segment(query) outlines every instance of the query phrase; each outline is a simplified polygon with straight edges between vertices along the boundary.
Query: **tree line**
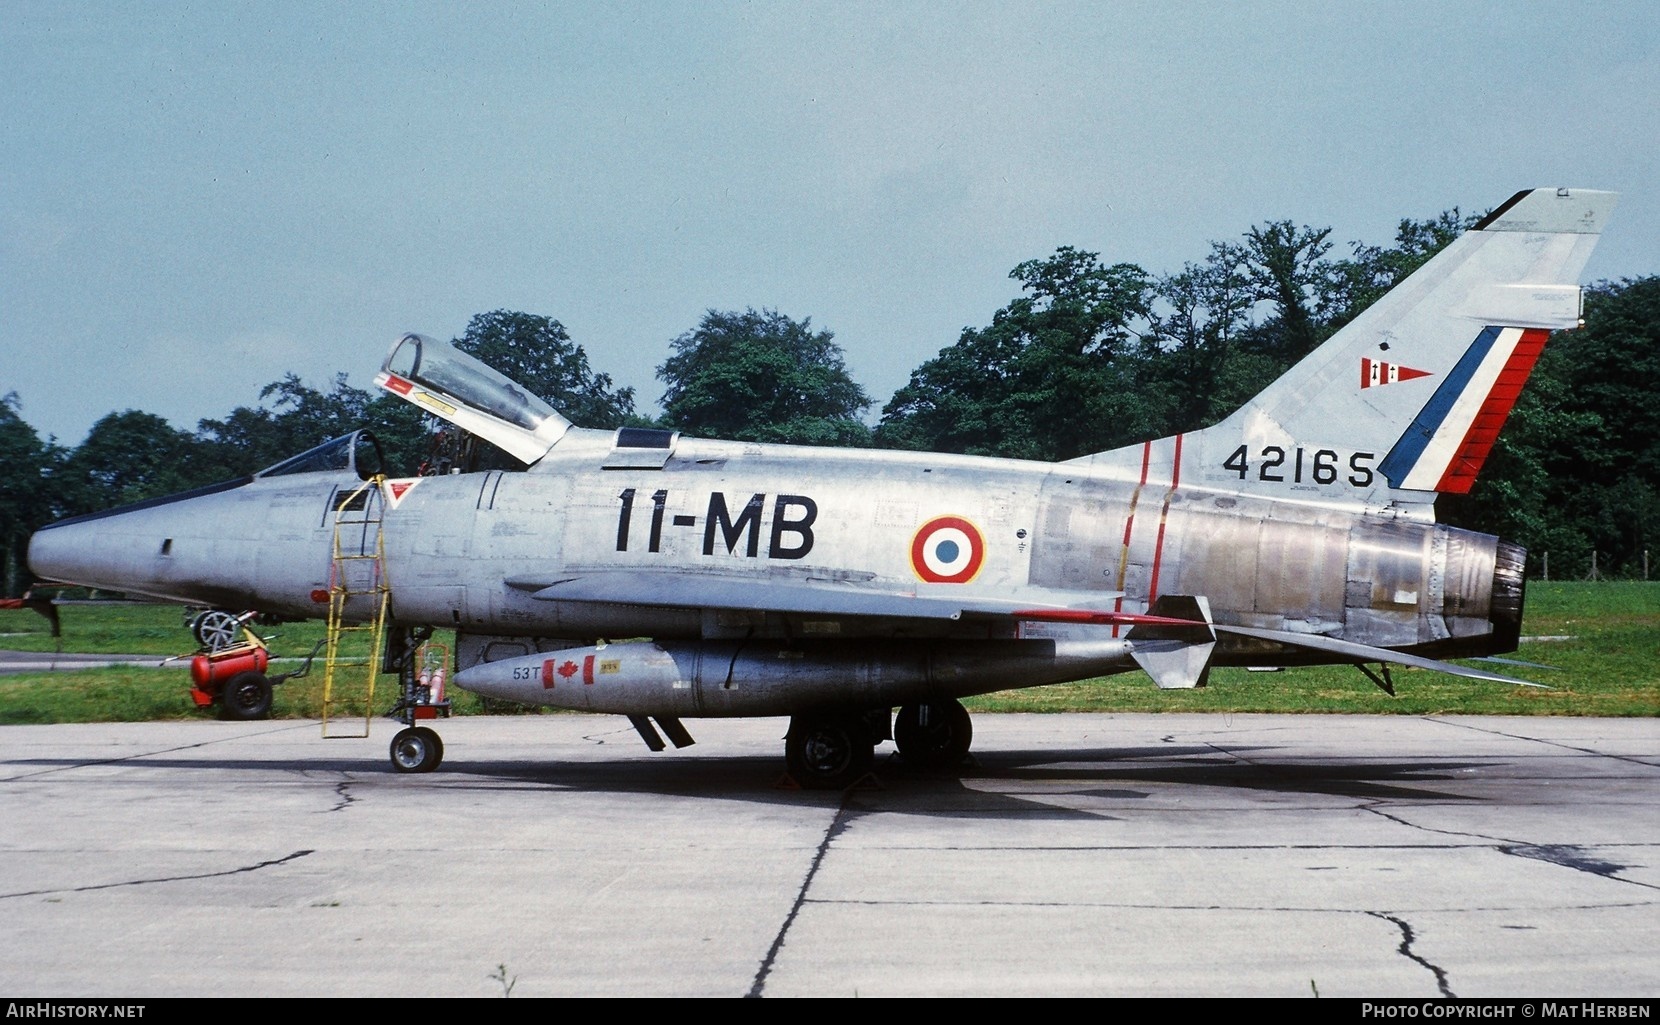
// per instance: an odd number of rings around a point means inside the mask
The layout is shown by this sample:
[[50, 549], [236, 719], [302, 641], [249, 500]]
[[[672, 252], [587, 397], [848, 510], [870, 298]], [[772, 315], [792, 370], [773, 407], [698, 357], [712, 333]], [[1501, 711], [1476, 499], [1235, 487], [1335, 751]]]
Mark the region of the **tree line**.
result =
[[[773, 310], [708, 311], [696, 327], [673, 339], [656, 375], [665, 387], [656, 419], [639, 412], [633, 391], [590, 367], [585, 351], [552, 316], [501, 310], [476, 315], [455, 343], [545, 399], [575, 423], [587, 427], [655, 426], [731, 440], [914, 449], [1056, 461], [1210, 425], [1230, 413], [1478, 220], [1455, 209], [1424, 220], [1404, 219], [1387, 247], [1352, 243], [1338, 256], [1329, 231], [1278, 220], [1253, 227], [1237, 239], [1212, 243], [1204, 259], [1162, 276], [1070, 246], [1012, 268], [1018, 292], [981, 327], [971, 327], [921, 365], [868, 423], [873, 400], [853, 379], [832, 333]], [[1660, 527], [1660, 406], [1655, 400], [1660, 358], [1660, 276], [1595, 284], [1586, 290], [1584, 328], [1552, 338], [1472, 494], [1438, 501], [1440, 519], [1517, 540], [1537, 559], [1549, 550], [1558, 577], [1584, 572], [1594, 550], [1602, 572], [1632, 572]], [[23, 558], [30, 532], [55, 518], [103, 509], [252, 473], [328, 439], [368, 425], [382, 441], [391, 473], [413, 475], [432, 460], [434, 425], [403, 399], [352, 387], [343, 373], [321, 390], [291, 373], [261, 389], [259, 401], [185, 431], [136, 409], [109, 413], [72, 449], [41, 438], [23, 418], [17, 395], [0, 396], [0, 540], [4, 545], [4, 594], [15, 595], [28, 583]]]

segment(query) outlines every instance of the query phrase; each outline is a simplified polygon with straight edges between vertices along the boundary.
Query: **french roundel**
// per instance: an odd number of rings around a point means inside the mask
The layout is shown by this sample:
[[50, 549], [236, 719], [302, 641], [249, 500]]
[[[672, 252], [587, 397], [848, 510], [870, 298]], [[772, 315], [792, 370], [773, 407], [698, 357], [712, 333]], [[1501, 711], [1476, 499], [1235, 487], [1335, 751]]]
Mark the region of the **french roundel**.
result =
[[917, 530], [911, 545], [911, 561], [913, 569], [919, 578], [929, 583], [964, 583], [973, 579], [980, 569], [985, 556], [985, 543], [979, 530], [964, 518], [953, 516], [942, 516], [930, 520]]

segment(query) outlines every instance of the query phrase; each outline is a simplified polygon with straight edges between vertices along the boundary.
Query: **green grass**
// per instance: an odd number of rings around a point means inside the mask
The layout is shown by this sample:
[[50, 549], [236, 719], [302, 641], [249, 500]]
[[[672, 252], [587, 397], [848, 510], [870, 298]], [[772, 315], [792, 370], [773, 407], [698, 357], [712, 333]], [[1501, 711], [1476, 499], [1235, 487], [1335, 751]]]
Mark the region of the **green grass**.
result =
[[[188, 658], [165, 668], [134, 666], [0, 676], [0, 724], [188, 719], [213, 713], [197, 709], [189, 695], [189, 662]], [[56, 651], [188, 657], [195, 647], [182, 608], [174, 605], [102, 603], [59, 606], [63, 637], [52, 639], [47, 621], [29, 610], [0, 610], [0, 649], [43, 653]], [[326, 634], [321, 620], [255, 628], [266, 640], [274, 661], [269, 672], [274, 675], [299, 670], [300, 662]], [[323, 663], [320, 655], [309, 675], [276, 686], [272, 715], [291, 718], [320, 718], [323, 710]], [[363, 716], [367, 679], [363, 669], [337, 680], [333, 716]], [[374, 706], [381, 712], [388, 710], [397, 692], [395, 678], [382, 675], [375, 681]], [[455, 714], [477, 714], [485, 710], [481, 698], [463, 691], [450, 691]], [[367, 653], [366, 635], [349, 635], [341, 648], [346, 655]]]
[[[175, 655], [191, 651], [195, 645], [184, 625], [184, 608], [174, 605], [109, 602], [92, 604], [67, 604], [58, 606], [63, 635], [61, 639], [51, 637], [47, 620], [30, 610], [0, 610], [0, 650], [39, 652], [66, 651], [70, 652]], [[323, 636], [323, 624], [315, 622], [272, 629], [285, 632], [296, 627], [311, 628], [316, 638]]]
[[[1083, 682], [999, 693], [967, 700], [970, 709], [984, 711], [1256, 712], [1636, 716], [1660, 716], [1660, 582], [1532, 582], [1529, 587], [1524, 636], [1567, 636], [1569, 641], [1525, 641], [1515, 658], [1559, 667], [1559, 672], [1495, 666], [1498, 671], [1548, 684], [1549, 691], [1471, 681], [1426, 671], [1395, 669], [1396, 698], [1388, 697], [1352, 667], [1312, 667], [1265, 674], [1225, 668], [1213, 671], [1206, 689], [1161, 692], [1140, 672]], [[118, 668], [0, 677], [0, 724], [178, 719], [202, 716], [188, 698], [188, 673], [183, 664], [174, 669]], [[180, 655], [193, 648], [179, 607], [151, 605], [70, 605], [61, 607], [64, 651]], [[44, 619], [27, 610], [0, 610], [0, 648], [30, 651], [58, 650]], [[318, 718], [322, 708], [321, 661], [312, 675], [276, 688], [275, 716]], [[265, 631], [276, 656], [302, 656], [324, 635], [321, 622], [282, 625]], [[452, 690], [456, 715], [503, 710], [498, 702], [486, 708], [476, 696]], [[376, 706], [384, 710], [396, 692], [391, 676], [376, 683]], [[279, 663], [274, 673], [293, 668]]]
[[[971, 709], [991, 711], [1259, 712], [1633, 716], [1660, 716], [1660, 582], [1529, 582], [1521, 649], [1509, 658], [1555, 666], [1556, 671], [1486, 664], [1497, 672], [1547, 685], [1548, 690], [1468, 680], [1434, 672], [1393, 667], [1396, 697], [1387, 695], [1353, 667], [1325, 666], [1258, 674], [1241, 669], [1214, 669], [1206, 688], [1181, 691], [1158, 691], [1141, 673], [984, 696], [965, 701]], [[1533, 637], [1565, 637], [1569, 640], [1527, 640]]]
[[[213, 709], [198, 710], [188, 695], [189, 681], [185, 668], [166, 669], [114, 667], [65, 672], [33, 673], [0, 677], [0, 725], [82, 722], [130, 722], [192, 719], [213, 715]], [[320, 660], [315, 674], [308, 678], [290, 681], [275, 688], [273, 718], [320, 718], [322, 713], [322, 673]], [[397, 692], [394, 678], [385, 675], [376, 684], [375, 705], [384, 714]], [[478, 714], [484, 711], [477, 696], [454, 690], [454, 714]], [[336, 706], [335, 719], [362, 718], [362, 705]], [[343, 688], [336, 696], [350, 694]]]

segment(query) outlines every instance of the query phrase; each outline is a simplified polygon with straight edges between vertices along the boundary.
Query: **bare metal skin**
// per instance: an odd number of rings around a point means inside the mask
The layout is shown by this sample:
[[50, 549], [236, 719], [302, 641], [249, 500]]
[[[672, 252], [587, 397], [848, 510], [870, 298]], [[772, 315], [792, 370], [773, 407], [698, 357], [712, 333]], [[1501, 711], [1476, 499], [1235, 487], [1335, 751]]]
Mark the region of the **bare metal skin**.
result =
[[[805, 785], [843, 786], [869, 768], [871, 747], [892, 735], [921, 764], [948, 763], [966, 753], [970, 728], [957, 697], [1143, 669], [1162, 687], [1202, 686], [1210, 665], [1411, 664], [1482, 679], [1509, 678], [1440, 660], [1513, 652], [1522, 620], [1524, 551], [1507, 541], [1434, 523], [1435, 495], [1468, 490], [1549, 331], [1578, 326], [1580, 272], [1615, 201], [1611, 193], [1542, 189], [1518, 194], [1228, 419], [1205, 430], [1055, 464], [948, 455], [761, 445], [686, 438], [666, 431], [585, 431], [465, 355], [418, 335], [399, 340], [377, 380], [385, 387], [512, 453], [530, 468], [381, 481], [358, 497], [378, 525], [360, 529], [365, 550], [381, 541], [395, 624], [457, 630], [457, 685], [515, 701], [630, 715], [648, 743], [662, 746], [652, 722], [689, 744], [681, 718], [789, 714], [789, 768]], [[372, 442], [355, 435], [239, 482], [47, 526], [31, 540], [30, 563], [37, 576], [215, 607], [315, 618], [328, 600], [337, 507], [377, 470]]]

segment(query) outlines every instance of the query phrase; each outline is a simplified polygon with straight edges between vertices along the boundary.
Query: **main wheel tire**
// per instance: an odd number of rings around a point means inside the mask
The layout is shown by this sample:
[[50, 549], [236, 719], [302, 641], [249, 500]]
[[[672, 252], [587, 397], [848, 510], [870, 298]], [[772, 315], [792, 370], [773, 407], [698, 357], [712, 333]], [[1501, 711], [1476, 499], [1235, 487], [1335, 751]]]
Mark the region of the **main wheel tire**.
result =
[[442, 761], [443, 753], [442, 741], [436, 732], [426, 727], [411, 727], [400, 731], [394, 738], [390, 746], [390, 761], [395, 770], [401, 773], [422, 773], [434, 771]]
[[896, 746], [907, 762], [922, 768], [947, 769], [959, 765], [966, 756], [972, 743], [972, 720], [967, 710], [955, 699], [902, 706], [896, 718], [893, 731]]
[[797, 783], [805, 789], [844, 789], [869, 773], [874, 763], [874, 746], [869, 730], [858, 716], [851, 715], [794, 718], [786, 738], [786, 761], [788, 770]]
[[262, 673], [255, 671], [247, 671], [231, 677], [221, 688], [219, 698], [222, 718], [231, 721], [250, 721], [268, 718], [273, 703], [273, 688], [269, 679]]
[[218, 652], [239, 642], [242, 624], [237, 616], [225, 610], [211, 609], [199, 614], [191, 620], [190, 627], [193, 637], [201, 648], [209, 652]]

